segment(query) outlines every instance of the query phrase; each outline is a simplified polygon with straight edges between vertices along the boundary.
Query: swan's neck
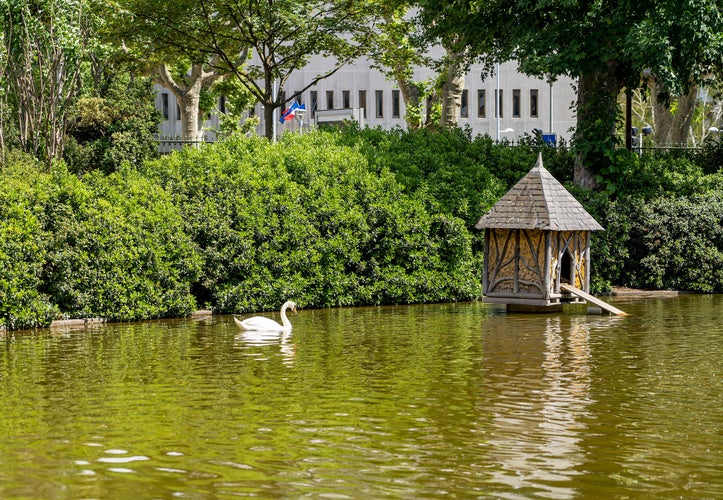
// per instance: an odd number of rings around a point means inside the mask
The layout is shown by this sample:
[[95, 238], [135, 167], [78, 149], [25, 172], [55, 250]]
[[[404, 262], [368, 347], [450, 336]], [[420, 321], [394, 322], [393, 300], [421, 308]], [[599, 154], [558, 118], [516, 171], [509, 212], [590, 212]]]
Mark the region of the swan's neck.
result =
[[281, 314], [282, 326], [286, 329], [291, 329], [291, 324], [286, 314], [287, 308], [286, 306], [281, 309]]

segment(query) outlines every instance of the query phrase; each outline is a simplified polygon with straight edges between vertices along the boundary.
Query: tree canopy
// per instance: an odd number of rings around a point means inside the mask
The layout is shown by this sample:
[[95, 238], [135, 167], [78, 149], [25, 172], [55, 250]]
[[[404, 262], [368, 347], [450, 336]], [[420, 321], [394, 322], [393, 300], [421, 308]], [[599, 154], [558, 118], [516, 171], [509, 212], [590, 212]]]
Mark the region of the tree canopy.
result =
[[[330, 2], [319, 0], [202, 0], [174, 2], [172, 6], [157, 0], [121, 0], [116, 4], [122, 7], [119, 12], [131, 13], [132, 24], [125, 23], [129, 36], [137, 37], [137, 45], [147, 44], [147, 51], [152, 54], [183, 54], [195, 62], [203, 62], [217, 73], [234, 75], [264, 107], [265, 131], [267, 138], [273, 134], [273, 111], [283, 106], [297, 95], [335, 72], [345, 64], [365, 53], [369, 36], [369, 21], [372, 14], [371, 1], [341, 0]], [[328, 68], [311, 78], [305, 88], [282, 94], [281, 90], [291, 74], [305, 66], [310, 57], [317, 54], [330, 57]]]
[[553, 78], [564, 75], [578, 79], [577, 127], [573, 138], [578, 153], [575, 180], [580, 185], [593, 185], [608, 174], [609, 157], [614, 151], [615, 126], [619, 113], [616, 97], [623, 88], [634, 89], [641, 85], [643, 71], [651, 72], [670, 89], [684, 89], [713, 72], [719, 73], [723, 54], [723, 3], [719, 0], [612, 1], [487, 0], [420, 0], [423, 7], [421, 18], [432, 36], [450, 38], [450, 33], [458, 33], [455, 43], [487, 62], [517, 60], [522, 71], [528, 74]]

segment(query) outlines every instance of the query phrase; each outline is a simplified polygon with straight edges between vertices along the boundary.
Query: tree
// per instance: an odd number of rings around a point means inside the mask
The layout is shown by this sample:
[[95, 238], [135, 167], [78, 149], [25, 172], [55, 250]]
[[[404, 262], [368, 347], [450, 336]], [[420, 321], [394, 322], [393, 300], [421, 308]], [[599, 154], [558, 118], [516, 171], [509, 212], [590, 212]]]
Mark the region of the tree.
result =
[[651, 75], [647, 77], [647, 83], [650, 93], [653, 112], [654, 140], [657, 145], [665, 145], [669, 144], [680, 145], [686, 145], [698, 98], [697, 94], [699, 89], [697, 84], [690, 85], [686, 93], [677, 97], [669, 95], [664, 85]]
[[[7, 86], [7, 98], [3, 104], [11, 108], [14, 115], [14, 123], [21, 148], [50, 166], [53, 160], [60, 158], [63, 154], [68, 115], [80, 88], [79, 83], [82, 59], [87, 38], [85, 4], [69, 0], [50, 0], [4, 2], [0, 4], [0, 20], [3, 32], [3, 85]], [[9, 114], [4, 108], [0, 114], [3, 120], [9, 119]], [[0, 131], [7, 130], [4, 125]]]
[[[212, 63], [219, 58], [205, 50], [211, 39], [197, 39], [196, 35], [205, 23], [205, 14], [199, 10], [197, 1], [177, 0], [171, 4], [157, 0], [121, 0], [117, 1], [99, 0], [98, 9], [102, 11], [107, 21], [103, 31], [104, 39], [127, 52], [129, 59], [133, 60], [136, 70], [153, 76], [155, 82], [165, 87], [175, 96], [180, 111], [182, 138], [194, 144], [199, 141], [201, 134], [201, 103], [203, 94], [215, 82], [228, 75], [228, 70], [220, 71]], [[242, 45], [234, 44], [226, 45], [224, 50], [235, 55], [234, 65], [244, 64], [246, 52]]]
[[[407, 0], [383, 0], [376, 3], [377, 16], [380, 20], [373, 31], [373, 42], [369, 44], [369, 56], [373, 62], [372, 66], [397, 83], [404, 101], [407, 112], [405, 117], [409, 130], [436, 123], [447, 128], [455, 126], [458, 122], [465, 77], [471, 61], [466, 55], [466, 50], [455, 51], [443, 36], [438, 38], [444, 49], [444, 55], [436, 60], [429, 55], [429, 41], [423, 35], [425, 23], [415, 12], [415, 2]], [[414, 81], [414, 72], [417, 67], [432, 67], [437, 75], [428, 82]], [[435, 113], [430, 107], [437, 105], [441, 108], [441, 113]], [[426, 121], [423, 122], [424, 108], [427, 104]], [[453, 34], [452, 39], [458, 36]]]
[[423, 102], [426, 92], [424, 83], [414, 81], [414, 72], [415, 66], [426, 65], [430, 63], [429, 58], [423, 55], [423, 49], [414, 44], [412, 38], [415, 31], [415, 24], [409, 15], [410, 2], [406, 0], [394, 0], [396, 1], [379, 2], [377, 6], [379, 10], [378, 16], [381, 20], [374, 35], [374, 42], [370, 44], [368, 56], [372, 62], [372, 66], [398, 85], [406, 110], [405, 120], [409, 129], [416, 129], [421, 127], [423, 123]]
[[199, 62], [190, 64], [190, 70], [185, 74], [178, 74], [174, 77], [167, 64], [159, 64], [156, 69], [157, 81], [172, 92], [175, 97], [180, 110], [182, 138], [193, 143], [199, 142], [202, 131], [200, 125], [200, 104], [202, 91], [223, 76], [217, 71], [206, 71], [206, 64]]
[[[269, 138], [273, 136], [274, 110], [281, 107], [364, 52], [369, 33], [366, 23], [369, 17], [368, 2], [364, 0], [340, 0], [332, 2], [321, 0], [184, 0], [170, 4], [159, 0], [121, 0], [122, 8], [132, 14], [133, 23], [124, 22], [127, 35], [136, 39], [135, 46], [167, 55], [182, 54], [194, 63], [206, 65], [206, 71], [235, 76], [264, 107], [265, 135]], [[312, 77], [308, 85], [292, 94], [285, 94], [281, 91], [291, 73], [305, 66], [311, 56], [316, 54], [330, 56], [329, 69]], [[246, 50], [254, 55], [250, 61], [245, 60]]]
[[[274, 111], [284, 106], [309, 88], [338, 71], [345, 65], [366, 52], [370, 38], [371, 0], [339, 0], [332, 2], [321, 0], [201, 0], [206, 23], [196, 32], [198, 42], [207, 41], [204, 51], [219, 57], [218, 68], [232, 73], [264, 107], [265, 137], [273, 138]], [[329, 68], [311, 77], [308, 84], [292, 93], [281, 92], [289, 76], [306, 65], [312, 55], [328, 56]], [[235, 64], [235, 53], [225, 49], [230, 44], [237, 44], [249, 48], [254, 56], [244, 67]]]
[[723, 27], [720, 0], [667, 0], [655, 2], [590, 2], [572, 1], [560, 2], [516, 0], [460, 0], [451, 3], [443, 0], [422, 0], [431, 34], [447, 36], [452, 32], [460, 35], [458, 44], [486, 61], [518, 60], [521, 71], [531, 75], [550, 77], [566, 75], [577, 79], [577, 126], [572, 140], [576, 149], [575, 182], [581, 186], [593, 186], [613, 173], [608, 172], [615, 146], [615, 125], [619, 115], [617, 96], [621, 90], [639, 88], [643, 71], [649, 71], [673, 91], [686, 90], [722, 60], [723, 40], [720, 36]]

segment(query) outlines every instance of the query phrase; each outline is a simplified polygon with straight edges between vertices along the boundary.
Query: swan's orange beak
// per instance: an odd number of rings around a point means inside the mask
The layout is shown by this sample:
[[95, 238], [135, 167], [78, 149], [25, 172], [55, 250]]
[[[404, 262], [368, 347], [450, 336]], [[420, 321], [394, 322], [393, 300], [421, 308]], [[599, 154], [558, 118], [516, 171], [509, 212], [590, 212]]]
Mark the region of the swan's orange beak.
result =
[[291, 307], [293, 308], [291, 308], [293, 313], [296, 314], [298, 314], [296, 306], [295, 305]]

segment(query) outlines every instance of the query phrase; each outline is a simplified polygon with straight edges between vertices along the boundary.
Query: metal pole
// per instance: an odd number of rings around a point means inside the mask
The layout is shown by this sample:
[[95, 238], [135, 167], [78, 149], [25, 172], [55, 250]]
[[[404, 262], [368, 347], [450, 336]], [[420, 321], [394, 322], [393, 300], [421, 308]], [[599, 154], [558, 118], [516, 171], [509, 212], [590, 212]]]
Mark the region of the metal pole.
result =
[[[273, 110], [272, 121], [273, 119], [273, 134], [272, 132], [273, 137], [272, 141], [276, 143], [277, 135], [277, 109], [276, 106]], [[278, 91], [278, 79], [275, 79], [273, 83], [272, 92], [272, 96], [274, 103], [277, 97]]]
[[496, 139], [498, 143], [500, 140], [500, 92], [500, 79], [499, 63], [496, 64], [496, 87], [495, 100], [496, 122]]
[[552, 77], [550, 77], [549, 84], [550, 88], [549, 99], [549, 108], [550, 113], [549, 120], [549, 130], [550, 134], [554, 134], [553, 121], [553, 82]]

